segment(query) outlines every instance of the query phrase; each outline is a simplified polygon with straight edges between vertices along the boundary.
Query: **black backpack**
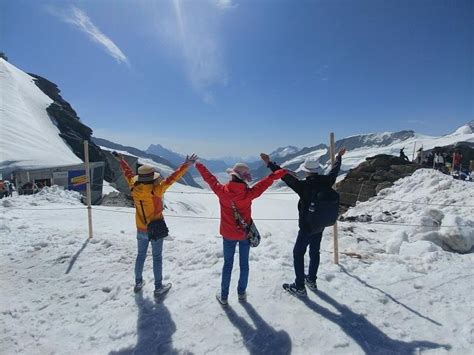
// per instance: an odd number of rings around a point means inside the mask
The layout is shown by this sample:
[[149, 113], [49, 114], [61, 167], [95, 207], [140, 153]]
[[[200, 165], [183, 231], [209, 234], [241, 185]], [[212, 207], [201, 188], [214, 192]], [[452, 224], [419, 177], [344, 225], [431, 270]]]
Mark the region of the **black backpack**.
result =
[[310, 234], [322, 232], [325, 227], [333, 225], [337, 221], [339, 209], [339, 195], [333, 188], [327, 188], [323, 190], [316, 190], [311, 192], [311, 196], [305, 212], [305, 221]]

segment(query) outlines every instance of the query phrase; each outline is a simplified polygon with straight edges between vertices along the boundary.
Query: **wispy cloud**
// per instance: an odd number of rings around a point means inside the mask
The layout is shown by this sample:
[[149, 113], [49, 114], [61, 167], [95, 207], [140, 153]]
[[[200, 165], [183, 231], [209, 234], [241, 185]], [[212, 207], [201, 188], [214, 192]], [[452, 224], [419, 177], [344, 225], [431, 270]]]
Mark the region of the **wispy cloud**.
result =
[[94, 24], [86, 13], [86, 12], [73, 5], [71, 8], [65, 11], [58, 11], [50, 8], [50, 12], [65, 22], [73, 26], [86, 34], [94, 42], [98, 44], [112, 57], [119, 63], [124, 63], [129, 65], [129, 61], [127, 57], [117, 45]]
[[236, 6], [237, 5], [233, 3], [232, 0], [214, 0], [217, 7], [218, 7], [221, 9], [226, 10], [232, 8]]
[[[171, 0], [171, 8], [168, 8], [162, 3], [154, 8], [154, 23], [162, 40], [171, 45], [182, 59], [184, 72], [192, 87], [201, 98], [204, 103], [211, 105], [216, 105], [216, 90], [218, 86], [226, 86], [228, 82], [228, 76], [225, 64], [220, 29], [219, 25], [230, 9], [236, 6], [229, 0], [215, 0], [188, 2], [177, 0]], [[144, 6], [150, 5], [144, 2]]]

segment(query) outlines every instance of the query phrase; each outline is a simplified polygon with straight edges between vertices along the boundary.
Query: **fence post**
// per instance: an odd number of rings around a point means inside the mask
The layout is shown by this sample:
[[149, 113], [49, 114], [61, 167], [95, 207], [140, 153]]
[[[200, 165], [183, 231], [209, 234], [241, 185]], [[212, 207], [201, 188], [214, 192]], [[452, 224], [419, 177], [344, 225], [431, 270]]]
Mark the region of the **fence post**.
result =
[[[335, 264], [339, 264], [339, 260], [338, 235], [338, 225], [337, 220], [333, 226], [333, 234], [334, 256], [334, 262]], [[331, 165], [334, 166], [335, 162], [335, 141], [334, 134], [332, 131], [330, 134], [330, 153]]]
[[87, 181], [86, 186], [86, 198], [88, 214], [88, 223], [89, 239], [93, 237], [92, 221], [91, 198], [91, 184], [90, 177], [89, 154], [89, 148], [88, 141], [84, 139], [84, 159], [86, 178]]

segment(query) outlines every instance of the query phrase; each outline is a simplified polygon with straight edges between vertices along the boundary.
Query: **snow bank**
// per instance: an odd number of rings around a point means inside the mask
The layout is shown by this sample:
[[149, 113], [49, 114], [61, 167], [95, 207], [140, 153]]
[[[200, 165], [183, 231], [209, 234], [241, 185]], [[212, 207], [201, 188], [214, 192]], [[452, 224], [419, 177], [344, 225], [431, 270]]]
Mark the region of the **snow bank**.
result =
[[42, 188], [38, 193], [31, 195], [26, 195], [2, 199], [2, 205], [7, 208], [11, 207], [14, 208], [18, 208], [36, 206], [53, 207], [58, 204], [61, 205], [82, 205], [82, 196], [78, 191], [66, 190], [63, 187], [55, 186]]
[[[366, 202], [360, 203], [346, 213], [345, 217], [355, 217], [363, 215], [372, 215], [372, 222], [405, 224], [412, 227], [408, 232], [408, 242], [414, 242], [420, 240], [426, 240], [448, 249], [463, 253], [470, 251], [474, 245], [474, 183], [456, 180], [451, 177], [430, 169], [422, 169], [416, 171], [413, 175], [397, 181], [392, 187], [382, 190], [379, 195]], [[399, 248], [400, 235], [388, 239], [386, 246], [388, 253], [395, 253]]]

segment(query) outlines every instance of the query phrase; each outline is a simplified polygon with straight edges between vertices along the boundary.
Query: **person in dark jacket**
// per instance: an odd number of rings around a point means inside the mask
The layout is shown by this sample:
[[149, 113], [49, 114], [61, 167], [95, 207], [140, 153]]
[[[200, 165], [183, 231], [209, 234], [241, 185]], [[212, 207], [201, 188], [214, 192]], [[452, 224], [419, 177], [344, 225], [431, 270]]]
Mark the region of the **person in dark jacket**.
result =
[[[306, 177], [303, 181], [290, 174], [285, 175], [282, 179], [285, 183], [299, 195], [300, 199], [298, 203], [299, 219], [299, 230], [293, 251], [294, 267], [296, 278], [294, 283], [290, 284], [284, 284], [284, 288], [298, 295], [306, 295], [305, 283], [311, 289], [316, 289], [317, 272], [320, 261], [320, 246], [324, 228], [316, 233], [310, 234], [309, 227], [305, 221], [306, 214], [308, 210], [311, 197], [315, 192], [330, 188], [334, 185], [341, 166], [341, 159], [347, 150], [343, 147], [338, 153], [335, 163], [328, 175], [320, 175], [316, 172], [319, 166], [318, 160], [307, 158], [300, 170], [306, 171]], [[267, 154], [262, 153], [261, 158], [272, 171], [276, 171], [281, 168], [276, 163], [272, 162]], [[309, 244], [309, 252], [310, 260], [308, 275], [305, 275], [304, 268], [304, 257]]]

